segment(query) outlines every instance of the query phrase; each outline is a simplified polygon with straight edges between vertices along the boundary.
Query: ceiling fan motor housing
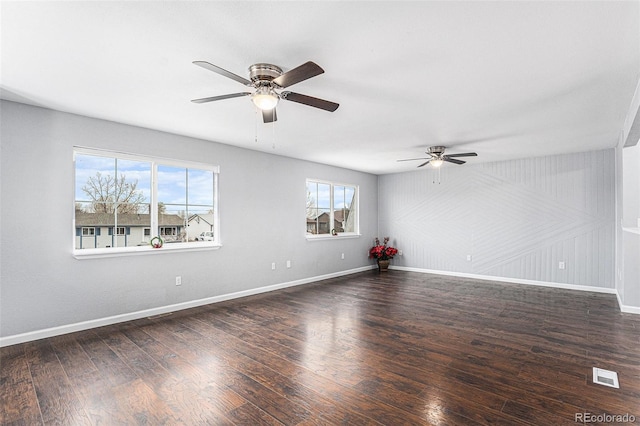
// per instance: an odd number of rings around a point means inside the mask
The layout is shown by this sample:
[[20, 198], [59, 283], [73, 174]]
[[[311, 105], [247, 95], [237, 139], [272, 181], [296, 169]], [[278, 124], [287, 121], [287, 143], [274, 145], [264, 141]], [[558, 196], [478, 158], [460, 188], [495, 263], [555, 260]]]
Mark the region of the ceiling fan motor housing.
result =
[[427, 153], [438, 157], [444, 154], [445, 148], [444, 146], [432, 146], [431, 148], [430, 146], [427, 152]]
[[265, 82], [269, 82], [283, 74], [282, 68], [271, 64], [262, 63], [258, 63], [250, 66], [249, 71], [251, 81], [255, 83]]

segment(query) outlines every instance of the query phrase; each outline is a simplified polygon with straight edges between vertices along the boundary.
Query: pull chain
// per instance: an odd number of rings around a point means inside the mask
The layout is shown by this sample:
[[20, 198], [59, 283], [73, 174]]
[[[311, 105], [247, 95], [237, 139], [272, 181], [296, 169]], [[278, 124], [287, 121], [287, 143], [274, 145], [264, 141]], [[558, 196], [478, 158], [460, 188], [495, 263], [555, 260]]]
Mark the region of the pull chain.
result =
[[276, 150], [275, 149], [276, 145], [276, 136], [275, 129], [276, 125], [274, 120], [271, 124], [272, 124], [272, 149]]
[[256, 106], [254, 110], [255, 120], [255, 143], [259, 142], [258, 141], [258, 109]]
[[[255, 108], [255, 130], [254, 143], [258, 143], [259, 139], [258, 137], [259, 123], [261, 116], [259, 108]], [[272, 123], [271, 121], [272, 131], [272, 149], [276, 149], [276, 140], [275, 121], [273, 121]]]
[[436, 174], [437, 176], [437, 183], [440, 184], [441, 184], [441, 177], [440, 173], [441, 167], [438, 167], [435, 174], [433, 176], [432, 183], [435, 184], [436, 182]]

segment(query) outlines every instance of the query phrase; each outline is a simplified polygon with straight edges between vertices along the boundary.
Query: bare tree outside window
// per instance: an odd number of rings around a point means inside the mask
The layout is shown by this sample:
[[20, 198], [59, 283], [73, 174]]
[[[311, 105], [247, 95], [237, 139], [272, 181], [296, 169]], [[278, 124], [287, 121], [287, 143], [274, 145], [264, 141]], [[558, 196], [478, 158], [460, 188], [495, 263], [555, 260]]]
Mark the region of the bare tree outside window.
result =
[[137, 190], [138, 180], [127, 181], [126, 175], [122, 174], [117, 178], [109, 174], [104, 175], [98, 171], [95, 176], [90, 177], [87, 182], [81, 189], [89, 198], [90, 202], [90, 207], [93, 213], [107, 213], [111, 214], [116, 213], [116, 205], [118, 214], [131, 214], [140, 213], [142, 208], [146, 207], [145, 202], [145, 196], [141, 190]]
[[306, 216], [309, 220], [309, 218], [313, 218], [315, 214], [316, 205], [316, 201], [314, 197], [311, 192], [308, 189], [307, 193], [306, 212]]

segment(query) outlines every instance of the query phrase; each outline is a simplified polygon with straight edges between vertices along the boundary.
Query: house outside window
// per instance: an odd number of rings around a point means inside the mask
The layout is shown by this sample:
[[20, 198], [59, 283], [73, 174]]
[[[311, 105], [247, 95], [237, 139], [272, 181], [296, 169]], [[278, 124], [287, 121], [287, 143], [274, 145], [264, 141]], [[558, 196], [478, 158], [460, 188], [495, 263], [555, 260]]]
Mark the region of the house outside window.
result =
[[339, 236], [350, 236], [359, 234], [358, 213], [358, 189], [357, 185], [340, 184], [332, 182], [308, 179], [306, 183], [307, 196], [306, 205], [306, 233], [308, 238], [330, 235]]
[[159, 235], [165, 243], [178, 243], [169, 245], [173, 249], [214, 246], [219, 246], [219, 239], [204, 242], [198, 240], [196, 230], [190, 231], [187, 225], [189, 218], [198, 215], [210, 217], [211, 228], [218, 228], [217, 195], [218, 167], [208, 164], [180, 161], [76, 147], [74, 154], [75, 186], [74, 254], [83, 256], [91, 249], [99, 253], [107, 249], [118, 252], [139, 251], [150, 247], [149, 241]]

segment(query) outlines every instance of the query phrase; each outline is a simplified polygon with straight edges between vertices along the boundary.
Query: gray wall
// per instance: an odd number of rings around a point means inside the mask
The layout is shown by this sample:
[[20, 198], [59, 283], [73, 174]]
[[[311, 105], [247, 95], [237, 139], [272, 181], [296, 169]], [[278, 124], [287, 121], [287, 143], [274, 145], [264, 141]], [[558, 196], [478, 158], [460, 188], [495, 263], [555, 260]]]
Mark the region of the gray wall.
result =
[[[0, 296], [0, 337], [9, 336], [248, 290], [343, 272], [372, 265], [365, 255], [377, 228], [377, 176], [115, 123], [10, 102], [2, 101], [1, 151]], [[160, 253], [138, 256], [78, 260], [72, 257], [73, 174], [72, 151], [74, 145], [110, 149], [140, 154], [212, 163], [220, 166], [220, 211], [222, 248], [215, 251]], [[360, 185], [361, 238], [309, 242], [304, 238], [306, 190], [305, 181], [309, 177]], [[182, 287], [175, 286], [176, 275], [182, 276]], [[271, 271], [271, 262], [277, 262], [277, 270]], [[290, 269], [284, 268], [287, 260], [293, 262]]]
[[[614, 289], [615, 207], [615, 151], [609, 150], [462, 166], [447, 165], [440, 170], [440, 184], [433, 168], [409, 173], [379, 176], [379, 229], [381, 235], [390, 235], [404, 255], [394, 259], [393, 264], [412, 268], [604, 288]], [[559, 262], [565, 262], [565, 269], [559, 269]]]

